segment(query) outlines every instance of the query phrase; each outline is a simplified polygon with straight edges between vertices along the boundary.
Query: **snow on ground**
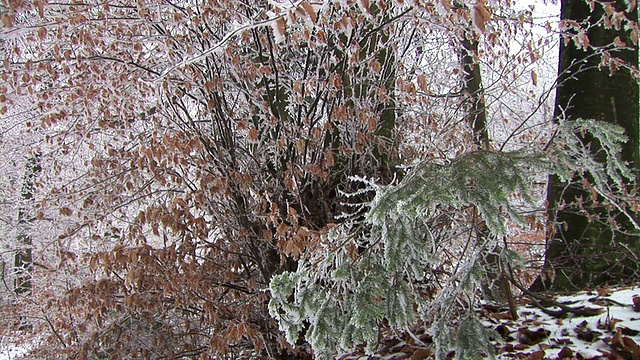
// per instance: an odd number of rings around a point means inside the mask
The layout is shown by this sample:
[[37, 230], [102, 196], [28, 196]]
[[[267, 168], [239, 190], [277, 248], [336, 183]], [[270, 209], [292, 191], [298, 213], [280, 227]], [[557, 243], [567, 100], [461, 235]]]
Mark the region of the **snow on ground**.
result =
[[[518, 310], [519, 317], [516, 321], [512, 320], [507, 308], [499, 308], [491, 306], [483, 306], [479, 314], [484, 325], [498, 333], [494, 342], [497, 358], [501, 360], [523, 359], [528, 360], [640, 360], [640, 291], [640, 286], [610, 290], [606, 289], [563, 296], [561, 295], [549, 296], [546, 301], [542, 300], [546, 310], [561, 312], [561, 307], [554, 307], [552, 303], [583, 312], [590, 312], [592, 316], [578, 315], [564, 312], [560, 315], [549, 315], [525, 299], [520, 302]], [[365, 356], [362, 349], [349, 354], [342, 354], [337, 358], [341, 360], [394, 360], [407, 359], [414, 360], [433, 359], [433, 351], [429, 348], [431, 337], [418, 328], [414, 335], [428, 347], [421, 346], [410, 336], [391, 337], [383, 339], [377, 353], [372, 356]]]
[[[531, 304], [520, 308], [518, 312], [520, 319], [513, 321], [503, 313], [488, 314], [485, 324], [500, 332], [505, 341], [504, 345], [497, 345], [500, 359], [592, 359], [625, 359], [640, 360], [640, 288], [635, 287], [615, 290], [601, 289], [597, 291], [583, 292], [574, 295], [554, 297], [556, 302], [575, 309], [592, 310], [597, 314], [590, 316], [583, 315], [578, 316], [568, 313], [563, 317], [549, 315]], [[549, 310], [560, 310], [560, 308], [551, 306]]]
[[[534, 360], [640, 360], [640, 284], [633, 287], [582, 292], [576, 294], [551, 296], [541, 301], [547, 310], [560, 312], [561, 308], [553, 305], [557, 304], [584, 312], [591, 312], [590, 316], [562, 312], [564, 316], [550, 315], [526, 300], [521, 301], [518, 310], [519, 319], [511, 320], [508, 309], [489, 306], [483, 306], [479, 313], [485, 326], [496, 331], [502, 339], [494, 341], [498, 359], [503, 360], [519, 359]], [[344, 360], [396, 360], [405, 359], [416, 360], [433, 359], [432, 350], [418, 344], [431, 342], [431, 336], [418, 329], [413, 336], [390, 337], [383, 340], [376, 355], [366, 357], [361, 349], [349, 354], [343, 354], [337, 358]], [[11, 360], [18, 359], [28, 351], [28, 346], [20, 346], [12, 345], [8, 338], [0, 339], [0, 360]]]

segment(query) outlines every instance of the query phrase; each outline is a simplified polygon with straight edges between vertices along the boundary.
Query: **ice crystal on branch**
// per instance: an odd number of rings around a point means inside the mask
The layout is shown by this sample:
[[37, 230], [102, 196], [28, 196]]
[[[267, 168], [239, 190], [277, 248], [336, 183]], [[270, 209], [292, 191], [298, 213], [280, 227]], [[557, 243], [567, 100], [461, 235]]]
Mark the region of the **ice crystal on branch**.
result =
[[[304, 256], [295, 272], [288, 272], [275, 276], [271, 283], [270, 311], [292, 344], [303, 333], [318, 355], [329, 356], [332, 352], [350, 349], [359, 343], [366, 343], [371, 351], [375, 346], [381, 324], [386, 324], [397, 330], [406, 330], [419, 319], [430, 325], [439, 358], [444, 358], [450, 349], [456, 349], [456, 357], [460, 359], [491, 358], [493, 349], [488, 344], [489, 333], [476, 320], [472, 311], [480, 286], [488, 277], [488, 257], [492, 250], [501, 245], [501, 239], [508, 234], [507, 222], [523, 223], [519, 206], [526, 205], [533, 207], [531, 183], [534, 176], [542, 173], [567, 175], [576, 170], [592, 177], [599, 192], [619, 193], [624, 180], [631, 179], [632, 174], [626, 165], [618, 159], [625, 138], [620, 128], [606, 123], [582, 120], [573, 122], [561, 122], [557, 129], [555, 142], [548, 152], [511, 152], [477, 151], [465, 154], [448, 163], [425, 162], [414, 167], [400, 183], [379, 188], [361, 224], [342, 224], [323, 237], [324, 248]], [[605, 162], [600, 162], [585, 147], [581, 135], [588, 134], [599, 143]], [[505, 248], [500, 256], [502, 263], [515, 265], [519, 260], [517, 255]], [[513, 194], [518, 194], [519, 202], [514, 201]]]
[[[428, 322], [445, 321], [462, 293], [471, 299], [483, 278], [481, 264], [487, 252], [506, 231], [506, 220], [521, 220], [509, 198], [516, 191], [528, 199], [529, 172], [544, 165], [542, 158], [521, 152], [507, 153], [477, 151], [463, 156], [447, 164], [425, 163], [417, 166], [396, 186], [381, 187], [361, 224], [344, 224], [330, 231], [323, 239], [325, 250], [306, 255], [295, 273], [278, 274], [271, 282], [271, 315], [277, 318], [289, 341], [295, 342], [301, 332], [306, 331], [306, 338], [319, 355], [335, 350], [346, 350], [361, 342], [374, 347], [382, 321], [396, 329], [407, 330], [419, 317]], [[485, 222], [490, 236], [477, 238], [474, 226]], [[436, 296], [436, 302], [429, 302], [428, 291], [437, 292], [440, 283], [447, 283], [447, 288]], [[478, 208], [479, 218], [473, 220], [468, 210]], [[445, 303], [453, 307], [447, 311], [434, 311]]]
[[[579, 119], [574, 121], [560, 121], [554, 142], [550, 149], [550, 159], [553, 164], [553, 172], [566, 182], [580, 180], [582, 187], [591, 194], [591, 199], [595, 205], [599, 203], [605, 208], [614, 208], [627, 219], [633, 228], [640, 230], [635, 213], [637, 208], [634, 204], [634, 194], [629, 193], [630, 189], [634, 189], [637, 180], [634, 173], [629, 164], [622, 159], [621, 154], [627, 139], [623, 128], [613, 124], [589, 119]], [[583, 211], [583, 204], [575, 204]], [[594, 218], [599, 214], [593, 213]]]

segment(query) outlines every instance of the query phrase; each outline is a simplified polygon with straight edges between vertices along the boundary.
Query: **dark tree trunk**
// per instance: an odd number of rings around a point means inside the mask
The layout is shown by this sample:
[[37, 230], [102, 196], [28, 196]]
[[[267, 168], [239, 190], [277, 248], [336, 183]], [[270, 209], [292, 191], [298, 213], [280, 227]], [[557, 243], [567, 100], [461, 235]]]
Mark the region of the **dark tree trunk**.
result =
[[[465, 37], [461, 41], [461, 61], [463, 68], [465, 86], [468, 98], [467, 122], [471, 128], [473, 140], [478, 149], [491, 150], [490, 139], [487, 126], [487, 111], [480, 64], [475, 59], [479, 46], [478, 39]], [[517, 310], [505, 267], [500, 258], [501, 249], [498, 245], [490, 249], [485, 249], [485, 269], [487, 273], [487, 277], [482, 285], [482, 289], [486, 300], [501, 302], [506, 301], [509, 307], [512, 318], [517, 319]], [[476, 238], [484, 240], [488, 237], [485, 221], [479, 221], [475, 226]], [[475, 208], [475, 218], [480, 219]]]
[[[607, 25], [608, 21], [602, 6], [596, 3], [594, 12], [584, 0], [564, 0], [561, 4], [561, 17], [563, 21], [574, 20], [587, 30], [589, 45], [587, 50], [575, 46], [575, 41], [561, 41], [559, 67], [559, 84], [556, 97], [555, 118], [578, 119], [592, 119], [614, 123], [624, 128], [629, 139], [623, 151], [623, 159], [634, 166], [638, 165], [638, 83], [626, 68], [614, 69], [600, 65], [604, 54], [596, 49], [611, 45], [618, 36], [628, 48], [611, 50], [609, 54], [636, 68], [638, 63], [638, 47], [632, 41], [628, 31]], [[590, 195], [577, 184], [563, 182], [556, 176], [551, 176], [548, 185], [549, 219], [554, 230], [547, 247], [545, 268], [550, 276], [541, 277], [533, 286], [534, 291], [552, 288], [560, 290], [578, 289], [621, 279], [632, 274], [637, 266], [634, 262], [621, 259], [621, 248], [613, 245], [625, 242], [633, 249], [637, 238], [626, 236], [612, 229], [607, 222], [591, 221], [571, 205], [561, 208], [561, 204], [570, 204], [579, 198], [590, 199]], [[617, 11], [624, 11], [629, 20], [638, 21], [637, 8], [628, 11], [626, 1], [618, 0], [611, 3]], [[585, 137], [581, 140], [590, 146], [594, 155], [600, 145]], [[597, 214], [603, 210], [589, 200], [587, 205]]]
[[[32, 256], [32, 246], [31, 237], [29, 233], [25, 231], [25, 228], [32, 219], [30, 212], [23, 206], [18, 211], [18, 222], [20, 229], [19, 233], [17, 237], [19, 247], [14, 258], [14, 267], [16, 275], [14, 292], [18, 295], [30, 294], [32, 286], [31, 282]], [[32, 201], [34, 196], [34, 179], [40, 170], [38, 154], [29, 158], [26, 165], [24, 181], [21, 196], [24, 205]]]
[[[14, 287], [14, 291], [17, 297], [31, 295], [32, 291], [32, 270], [33, 266], [32, 249], [32, 240], [30, 232], [28, 230], [28, 224], [34, 220], [32, 212], [27, 209], [28, 205], [32, 204], [34, 198], [35, 184], [35, 178], [41, 169], [39, 161], [39, 155], [34, 155], [29, 158], [25, 167], [25, 173], [23, 186], [21, 191], [22, 205], [18, 211], [18, 220], [19, 232], [17, 238], [17, 244], [18, 248], [14, 258], [14, 270], [15, 274]], [[31, 329], [31, 324], [22, 316], [18, 325], [19, 330]]]
[[461, 41], [463, 47], [462, 52], [462, 61], [466, 91], [468, 92], [468, 98], [469, 108], [467, 121], [472, 129], [474, 143], [481, 149], [490, 150], [490, 140], [487, 127], [487, 117], [480, 65], [474, 60], [474, 56], [478, 53], [479, 40], [464, 38]]

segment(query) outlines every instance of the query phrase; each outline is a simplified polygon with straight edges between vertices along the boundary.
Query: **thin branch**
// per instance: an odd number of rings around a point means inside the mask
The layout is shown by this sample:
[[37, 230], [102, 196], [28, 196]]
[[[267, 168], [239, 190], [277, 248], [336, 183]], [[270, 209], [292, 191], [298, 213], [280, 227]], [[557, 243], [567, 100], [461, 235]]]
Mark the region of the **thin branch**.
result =
[[42, 311], [45, 320], [51, 329], [51, 330], [62, 345], [64, 349], [65, 348], [67, 347], [67, 344], [66, 344], [61, 336], [55, 328], [51, 321], [50, 321], [43, 309]]
[[284, 15], [280, 15], [275, 17], [244, 25], [239, 27], [225, 35], [222, 39], [209, 49], [194, 57], [188, 58], [166, 69], [154, 82], [158, 82], [165, 78], [169, 73], [181, 67], [192, 64], [205, 58], [225, 45], [234, 37], [248, 30], [265, 26], [284, 17]]
[[[581, 307], [575, 308], [566, 305], [532, 292], [523, 286], [514, 278], [512, 273], [509, 271], [510, 282], [526, 295], [527, 295], [533, 304], [546, 314], [552, 316], [561, 318], [566, 316], [566, 314], [571, 313], [577, 316], [583, 316], [587, 317], [600, 315], [601, 313], [599, 309], [594, 309]], [[552, 305], [552, 306], [560, 308], [560, 310], [552, 310], [542, 304], [543, 301]]]

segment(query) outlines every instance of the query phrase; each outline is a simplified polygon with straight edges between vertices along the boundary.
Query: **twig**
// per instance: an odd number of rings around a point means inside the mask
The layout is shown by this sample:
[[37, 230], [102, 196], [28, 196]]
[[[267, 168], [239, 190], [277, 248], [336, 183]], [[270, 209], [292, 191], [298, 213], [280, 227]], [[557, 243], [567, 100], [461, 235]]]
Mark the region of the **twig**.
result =
[[279, 15], [274, 17], [248, 24], [244, 24], [229, 32], [217, 43], [200, 54], [190, 58], [185, 59], [182, 61], [165, 69], [154, 81], [158, 82], [164, 78], [172, 71], [184, 66], [186, 66], [203, 59], [221, 48], [225, 45], [235, 36], [252, 29], [269, 25], [274, 22], [275, 22], [284, 17], [284, 15]]
[[[565, 305], [554, 300], [545, 298], [541, 295], [534, 293], [530, 291], [520, 284], [511, 276], [511, 282], [526, 295], [529, 297], [533, 304], [546, 314], [555, 317], [564, 317], [567, 313], [571, 313], [577, 316], [583, 316], [587, 317], [599, 315], [601, 313], [599, 309], [594, 309], [581, 307], [575, 308]], [[560, 308], [560, 310], [552, 310], [544, 306], [537, 300], [545, 301], [551, 304], [552, 306]]]
[[49, 319], [49, 318], [46, 313], [42, 310], [43, 315], [45, 320], [51, 329], [52, 331], [63, 346], [64, 349], [65, 347], [66, 349], [67, 345], [63, 339]]

